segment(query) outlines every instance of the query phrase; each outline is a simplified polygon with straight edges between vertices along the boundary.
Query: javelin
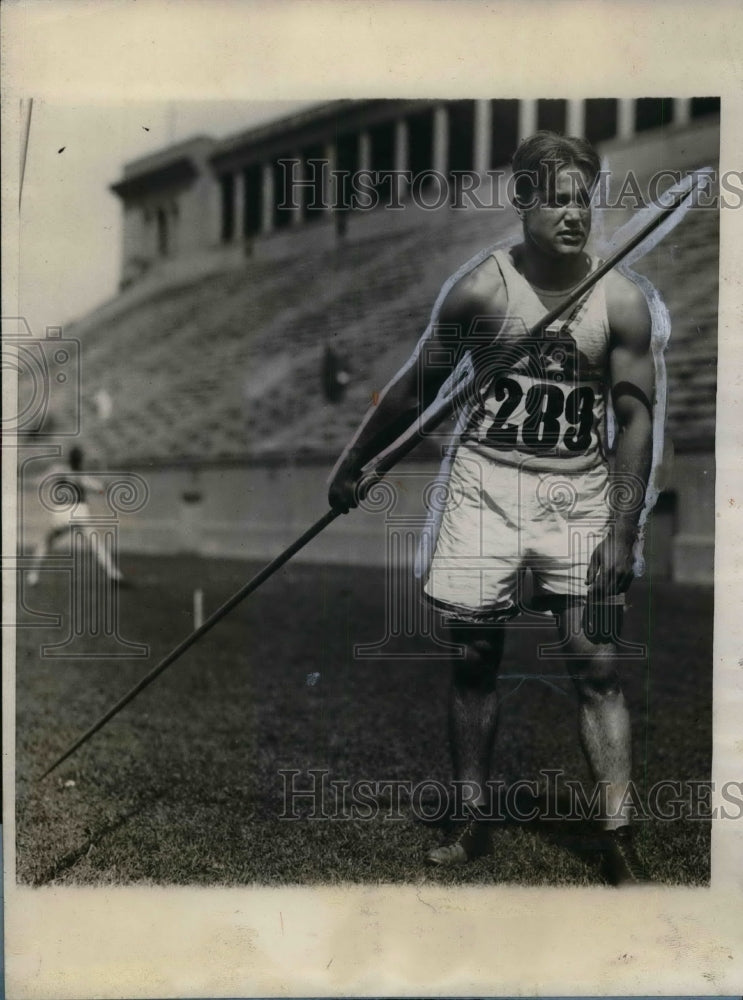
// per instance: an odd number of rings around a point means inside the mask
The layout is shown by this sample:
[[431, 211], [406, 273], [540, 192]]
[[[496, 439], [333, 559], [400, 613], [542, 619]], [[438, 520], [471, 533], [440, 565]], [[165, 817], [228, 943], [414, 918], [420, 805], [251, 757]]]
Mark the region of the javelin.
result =
[[[111, 719], [244, 599], [252, 593], [295, 554], [337, 518], [343, 512], [331, 509], [296, 540], [235, 593], [198, 628], [187, 636], [44, 771], [38, 780], [43, 779], [85, 743]], [[472, 379], [468, 381], [442, 402], [433, 404], [391, 445], [365, 468], [359, 491], [365, 493], [395, 465], [415, 448], [419, 442], [471, 397]], [[704, 173], [692, 177], [689, 186], [681, 185], [670, 201], [635, 235], [573, 288], [565, 300], [545, 314], [529, 331], [529, 336], [537, 336], [587, 293], [607, 272], [613, 268], [665, 221], [694, 191], [704, 178]]]

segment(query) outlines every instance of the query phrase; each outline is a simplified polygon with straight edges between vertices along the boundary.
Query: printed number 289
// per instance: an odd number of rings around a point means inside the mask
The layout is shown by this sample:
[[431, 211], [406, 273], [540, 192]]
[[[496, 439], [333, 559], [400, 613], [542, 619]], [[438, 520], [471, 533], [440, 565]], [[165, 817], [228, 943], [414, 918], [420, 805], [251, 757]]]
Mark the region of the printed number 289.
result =
[[558, 384], [542, 383], [534, 384], [527, 391], [520, 423], [508, 423], [509, 419], [521, 405], [524, 393], [520, 383], [509, 377], [497, 380], [493, 389], [495, 400], [501, 404], [487, 433], [488, 442], [499, 448], [517, 448], [521, 446], [533, 450], [553, 450], [562, 441], [567, 449], [574, 452], [585, 451], [589, 445], [593, 422], [594, 392], [589, 386], [579, 386], [566, 393]]

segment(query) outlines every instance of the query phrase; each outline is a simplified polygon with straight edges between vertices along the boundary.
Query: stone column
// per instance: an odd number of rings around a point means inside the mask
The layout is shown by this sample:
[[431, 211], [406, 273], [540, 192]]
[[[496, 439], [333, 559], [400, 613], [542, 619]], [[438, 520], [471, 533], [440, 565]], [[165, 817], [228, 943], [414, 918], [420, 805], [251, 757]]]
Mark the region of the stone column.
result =
[[689, 124], [691, 120], [691, 98], [677, 98], [673, 100], [673, 124], [677, 126], [685, 126]]
[[274, 173], [274, 167], [272, 162], [262, 164], [261, 220], [261, 231], [263, 235], [272, 232], [274, 225], [275, 192]]
[[364, 130], [358, 134], [358, 167], [359, 171], [372, 169], [372, 153], [371, 138], [368, 131]]
[[329, 143], [324, 146], [323, 157], [327, 164], [324, 168], [325, 172], [324, 176], [325, 180], [323, 196], [326, 206], [325, 211], [332, 212], [336, 196], [336, 182], [333, 181], [332, 172], [337, 169], [337, 148], [335, 143]]
[[[292, 226], [297, 226], [301, 224], [303, 220], [303, 206], [305, 201], [306, 193], [305, 188], [299, 182], [292, 192], [291, 197], [294, 207], [292, 208], [291, 221]], [[305, 180], [305, 168], [306, 164], [299, 153], [292, 154], [292, 158], [298, 161], [296, 168], [292, 167], [291, 172], [291, 176], [298, 182]]]
[[635, 133], [635, 99], [618, 99], [618, 119], [617, 134], [619, 139], [630, 139]]
[[177, 257], [181, 252], [182, 248], [180, 206], [175, 198], [168, 206], [168, 215], [170, 230], [170, 237], [171, 255]]
[[[405, 119], [401, 119], [395, 122], [394, 141], [394, 171], [407, 171], [409, 168], [409, 133], [408, 124]], [[397, 178], [397, 194], [398, 200], [402, 201], [406, 196], [408, 189], [408, 182], [402, 177]]]
[[233, 175], [233, 201], [234, 225], [233, 242], [239, 243], [244, 239], [245, 223], [245, 177], [243, 169], [236, 169]]
[[448, 118], [448, 109], [441, 104], [434, 109], [433, 126], [433, 137], [432, 166], [435, 171], [444, 176], [446, 175], [448, 167], [448, 141], [449, 137]]
[[566, 133], [571, 136], [576, 136], [583, 137], [585, 133], [585, 101], [581, 99], [571, 99], [567, 101], [566, 128]]
[[518, 121], [518, 136], [519, 142], [534, 133], [537, 129], [538, 116], [537, 113], [537, 101], [534, 99], [524, 99], [519, 102]]
[[145, 219], [145, 236], [144, 243], [146, 247], [145, 258], [149, 263], [157, 259], [158, 255], [157, 216], [157, 209], [149, 204], [148, 206]]
[[475, 171], [481, 175], [486, 173], [490, 168], [492, 144], [492, 102], [488, 100], [476, 100], [475, 105], [474, 138], [473, 161]]
[[210, 174], [205, 180], [206, 189], [205, 214], [202, 218], [204, 226], [204, 232], [208, 232], [208, 241], [207, 246], [218, 246], [221, 242], [222, 208], [221, 197], [221, 186], [216, 176]]

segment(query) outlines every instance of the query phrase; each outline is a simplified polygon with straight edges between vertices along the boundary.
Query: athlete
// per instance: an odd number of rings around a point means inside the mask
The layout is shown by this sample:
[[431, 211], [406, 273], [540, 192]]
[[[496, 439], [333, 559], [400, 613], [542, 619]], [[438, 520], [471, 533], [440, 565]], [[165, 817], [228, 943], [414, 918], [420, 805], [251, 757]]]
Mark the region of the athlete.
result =
[[[109, 578], [119, 583], [123, 582], [122, 574], [114, 564], [106, 547], [93, 538], [91, 528], [85, 523], [90, 516], [87, 500], [87, 491], [102, 492], [102, 484], [96, 479], [83, 473], [83, 451], [78, 447], [72, 447], [69, 452], [67, 465], [59, 464], [49, 471], [48, 476], [54, 476], [54, 484], [51, 494], [52, 501], [57, 497], [62, 496], [65, 502], [54, 509], [47, 508], [50, 524], [35, 548], [33, 565], [28, 574], [28, 585], [35, 586], [39, 580], [39, 570], [45, 558], [52, 552], [55, 542], [76, 527], [83, 532], [96, 558]], [[74, 500], [74, 520], [71, 519], [70, 500]]]
[[[454, 779], [468, 792], [468, 820], [456, 825], [453, 839], [428, 853], [429, 863], [459, 865], [490, 851], [487, 785], [496, 726], [496, 683], [507, 623], [524, 608], [519, 584], [525, 567], [531, 569], [536, 598], [555, 618], [560, 646], [579, 699], [579, 737], [592, 774], [602, 792], [601, 822], [606, 876], [613, 884], [645, 882], [648, 877], [634, 846], [630, 824], [630, 718], [616, 669], [616, 641], [623, 597], [633, 578], [633, 551], [651, 465], [654, 385], [650, 314], [644, 295], [631, 280], [612, 270], [537, 337], [528, 332], [598, 265], [585, 251], [591, 225], [591, 195], [600, 167], [598, 155], [585, 140], [540, 131], [522, 142], [513, 158], [514, 205], [523, 225], [522, 242], [489, 255], [452, 285], [415, 356], [387, 386], [338, 461], [330, 480], [329, 499], [334, 510], [346, 511], [358, 503], [362, 467], [395, 440], [433, 402], [451, 370], [441, 358], [456, 359], [451, 336], [471, 353], [475, 388], [449, 469], [448, 496], [425, 586], [425, 596], [442, 614], [452, 641], [464, 647], [465, 657], [454, 658], [449, 720]], [[611, 465], [607, 454], [606, 397], [610, 396], [615, 416], [617, 444]]]

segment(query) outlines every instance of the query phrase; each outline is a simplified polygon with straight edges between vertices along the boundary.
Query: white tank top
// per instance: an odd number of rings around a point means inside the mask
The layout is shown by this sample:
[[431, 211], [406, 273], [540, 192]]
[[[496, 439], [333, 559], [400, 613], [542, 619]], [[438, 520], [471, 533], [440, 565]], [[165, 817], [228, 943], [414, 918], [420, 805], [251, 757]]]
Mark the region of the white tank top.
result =
[[[503, 277], [507, 300], [507, 314], [493, 348], [492, 364], [495, 375], [484, 390], [463, 432], [462, 441], [496, 461], [547, 471], [586, 471], [605, 463], [605, 394], [608, 382], [609, 333], [604, 278], [577, 305], [571, 307], [537, 337], [528, 337], [528, 332], [567, 292], [540, 292], [547, 305], [517, 269], [509, 250], [498, 250], [493, 255]], [[591, 258], [591, 266], [594, 270], [599, 260]]]

